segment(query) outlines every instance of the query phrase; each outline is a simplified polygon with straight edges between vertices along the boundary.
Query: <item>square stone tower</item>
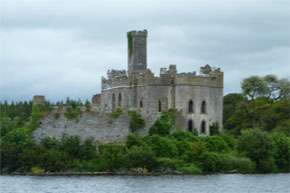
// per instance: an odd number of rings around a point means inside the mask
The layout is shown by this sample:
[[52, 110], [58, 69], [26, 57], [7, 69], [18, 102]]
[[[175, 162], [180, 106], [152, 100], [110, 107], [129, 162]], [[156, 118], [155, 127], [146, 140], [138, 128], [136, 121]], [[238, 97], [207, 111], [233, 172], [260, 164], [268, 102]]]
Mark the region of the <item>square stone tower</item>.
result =
[[143, 70], [147, 69], [147, 30], [145, 29], [142, 31], [130, 31], [127, 33], [128, 43], [128, 71]]

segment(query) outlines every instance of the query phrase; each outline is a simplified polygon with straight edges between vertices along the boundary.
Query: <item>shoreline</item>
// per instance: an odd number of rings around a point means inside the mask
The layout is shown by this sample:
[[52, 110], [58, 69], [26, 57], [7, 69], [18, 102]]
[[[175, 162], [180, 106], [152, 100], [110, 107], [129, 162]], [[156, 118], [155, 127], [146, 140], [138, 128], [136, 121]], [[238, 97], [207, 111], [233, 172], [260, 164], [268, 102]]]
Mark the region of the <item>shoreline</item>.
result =
[[232, 171], [234, 172], [224, 172], [212, 173], [194, 174], [184, 173], [176, 171], [177, 172], [150, 172], [146, 173], [126, 172], [57, 172], [37, 173], [26, 172], [18, 173], [0, 173], [0, 176], [27, 176], [153, 176], [172, 175], [208, 175], [227, 174], [244, 174], [242, 175], [253, 174], [290, 174], [290, 172], [283, 172], [263, 173], [243, 173]]

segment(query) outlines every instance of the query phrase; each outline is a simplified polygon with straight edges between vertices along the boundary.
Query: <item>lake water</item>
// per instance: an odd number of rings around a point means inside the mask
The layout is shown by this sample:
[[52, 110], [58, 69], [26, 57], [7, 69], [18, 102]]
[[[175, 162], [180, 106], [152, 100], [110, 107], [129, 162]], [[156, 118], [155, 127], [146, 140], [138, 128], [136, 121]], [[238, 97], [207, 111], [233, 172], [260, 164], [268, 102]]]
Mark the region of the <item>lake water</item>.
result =
[[7, 193], [50, 193], [54, 192], [59, 193], [268, 193], [272, 192], [279, 193], [290, 193], [290, 174], [260, 174], [254, 175], [232, 174], [220, 174], [216, 175], [175, 175], [153, 176], [11, 176], [0, 176], [0, 192]]

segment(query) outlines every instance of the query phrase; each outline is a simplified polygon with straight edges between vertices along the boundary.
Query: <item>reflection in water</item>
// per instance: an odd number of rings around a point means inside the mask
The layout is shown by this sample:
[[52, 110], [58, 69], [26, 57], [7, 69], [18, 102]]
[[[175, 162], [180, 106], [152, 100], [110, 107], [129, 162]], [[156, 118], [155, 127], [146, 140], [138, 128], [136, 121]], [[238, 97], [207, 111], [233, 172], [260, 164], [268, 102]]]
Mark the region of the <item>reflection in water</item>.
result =
[[196, 175], [192, 176], [188, 175], [142, 176], [0, 176], [1, 187], [0, 192], [11, 193], [23, 193], [21, 192], [38, 193], [43, 192], [48, 193], [52, 192], [63, 193], [120, 193], [124, 192], [129, 193], [177, 193], [213, 193], [266, 193], [271, 192], [286, 193], [290, 193], [290, 174], [243, 175], [241, 174], [221, 174], [217, 175]]

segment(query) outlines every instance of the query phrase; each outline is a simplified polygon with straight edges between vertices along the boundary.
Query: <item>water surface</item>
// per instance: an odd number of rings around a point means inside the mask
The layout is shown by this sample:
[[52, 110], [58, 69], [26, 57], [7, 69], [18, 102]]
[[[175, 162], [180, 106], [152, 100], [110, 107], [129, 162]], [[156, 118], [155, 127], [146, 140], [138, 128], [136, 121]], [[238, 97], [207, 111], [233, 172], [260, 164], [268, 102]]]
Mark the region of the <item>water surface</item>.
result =
[[262, 174], [248, 175], [238, 174], [219, 174], [217, 175], [175, 175], [153, 176], [11, 176], [0, 176], [0, 181], [1, 185], [0, 192], [7, 193], [50, 193], [54, 192], [59, 193], [142, 193], [277, 193], [290, 193], [290, 174]]

